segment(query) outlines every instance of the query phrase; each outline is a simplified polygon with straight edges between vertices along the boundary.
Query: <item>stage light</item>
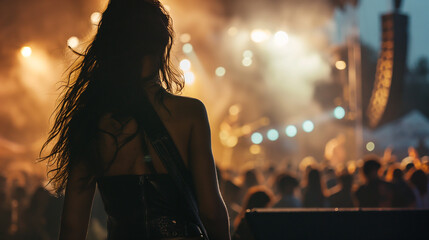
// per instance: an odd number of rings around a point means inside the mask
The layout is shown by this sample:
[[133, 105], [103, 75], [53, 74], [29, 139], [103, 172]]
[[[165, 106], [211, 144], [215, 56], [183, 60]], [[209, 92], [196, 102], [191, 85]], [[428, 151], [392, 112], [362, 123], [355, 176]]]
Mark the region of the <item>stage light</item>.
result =
[[347, 65], [345, 64], [347, 63], [341, 60], [338, 61], [336, 61], [335, 66], [338, 70], [343, 70], [345, 69]]
[[185, 71], [189, 71], [191, 67], [191, 63], [188, 59], [184, 59], [180, 61], [180, 65], [179, 65], [181, 70]]
[[241, 107], [237, 104], [232, 105], [229, 109], [229, 114], [233, 116], [235, 116], [239, 114], [241, 110]]
[[275, 129], [272, 129], [268, 130], [267, 134], [267, 138], [271, 141], [275, 141], [279, 138], [279, 134], [277, 130]]
[[184, 53], [188, 54], [192, 52], [193, 50], [193, 46], [189, 43], [187, 43], [183, 45], [182, 50]]
[[257, 132], [256, 132], [251, 135], [251, 139], [252, 143], [257, 144], [258, 144], [262, 143], [263, 139], [263, 135], [261, 133]]
[[242, 126], [241, 130], [242, 134], [246, 134], [245, 135], [250, 133], [251, 131], [251, 126], [247, 125], [243, 125], [245, 126]]
[[269, 33], [266, 31], [260, 29], [256, 29], [251, 32], [251, 40], [255, 42], [256, 43], [260, 43], [266, 41], [269, 37]]
[[373, 141], [372, 143], [371, 141], [366, 144], [366, 149], [370, 152], [371, 152], [375, 149], [375, 145]]
[[229, 35], [232, 36], [236, 35], [238, 31], [236, 27], [230, 27], [227, 32], [228, 32]]
[[102, 17], [102, 14], [99, 12], [95, 12], [91, 14], [90, 19], [92, 24], [94, 25], [98, 25]]
[[24, 56], [26, 58], [30, 56], [31, 56], [32, 52], [32, 51], [31, 47], [27, 46], [23, 46], [25, 47], [22, 47], [20, 53], [21, 51], [22, 56]]
[[194, 83], [195, 79], [195, 74], [194, 76], [193, 72], [189, 72], [191, 71], [187, 72], [184, 73], [185, 83], [191, 85]]
[[187, 33], [184, 33], [180, 35], [180, 41], [183, 43], [187, 43], [191, 41], [191, 35]]
[[76, 48], [79, 44], [79, 42], [80, 42], [78, 38], [74, 36], [70, 37], [67, 41], [67, 45], [72, 48]]
[[224, 67], [220, 67], [216, 68], [215, 72], [216, 76], [221, 77], [225, 75], [226, 71]]
[[251, 154], [256, 155], [260, 153], [261, 151], [261, 147], [258, 145], [251, 145], [249, 149], [249, 150]]
[[290, 125], [286, 127], [285, 132], [288, 137], [293, 137], [297, 135], [297, 129], [294, 125]]
[[252, 63], [252, 59], [250, 58], [244, 58], [242, 61], [242, 65], [246, 67], [249, 67]]
[[235, 136], [229, 136], [227, 140], [226, 139], [226, 144], [228, 147], [232, 147], [231, 148], [236, 146], [238, 142], [238, 138]]
[[243, 58], [252, 58], [253, 56], [253, 52], [250, 50], [245, 50], [243, 53]]
[[302, 126], [303, 130], [308, 133], [313, 131], [314, 129], [314, 125], [312, 121], [308, 120], [306, 121], [302, 124]]
[[288, 37], [287, 33], [283, 31], [279, 31], [275, 33], [274, 38], [274, 42], [275, 40], [276, 45], [281, 46], [286, 45], [288, 41], [289, 38]]
[[338, 119], [343, 119], [345, 116], [345, 111], [343, 107], [339, 106], [337, 106], [334, 110], [334, 117]]

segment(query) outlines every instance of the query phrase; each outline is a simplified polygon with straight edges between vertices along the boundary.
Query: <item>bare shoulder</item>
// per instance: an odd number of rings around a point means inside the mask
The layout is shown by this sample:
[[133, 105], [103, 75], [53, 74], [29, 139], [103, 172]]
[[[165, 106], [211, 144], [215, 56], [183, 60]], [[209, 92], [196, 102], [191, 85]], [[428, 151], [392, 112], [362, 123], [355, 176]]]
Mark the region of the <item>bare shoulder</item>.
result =
[[173, 112], [173, 114], [178, 115], [176, 114], [181, 115], [189, 119], [199, 120], [208, 118], [207, 117], [207, 115], [205, 106], [202, 101], [199, 100], [199, 99], [188, 97], [173, 95], [169, 94], [167, 98], [166, 97], [165, 102], [169, 110]]

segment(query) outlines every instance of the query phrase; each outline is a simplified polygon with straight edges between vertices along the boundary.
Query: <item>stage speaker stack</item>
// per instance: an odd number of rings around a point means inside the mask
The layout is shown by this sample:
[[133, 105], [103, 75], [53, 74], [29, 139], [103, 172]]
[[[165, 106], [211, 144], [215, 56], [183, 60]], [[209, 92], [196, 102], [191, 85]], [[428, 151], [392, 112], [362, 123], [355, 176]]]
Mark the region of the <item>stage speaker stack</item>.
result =
[[408, 38], [408, 16], [399, 13], [401, 2], [400, 0], [395, 0], [395, 12], [382, 15], [382, 31], [381, 52], [378, 60], [374, 85], [366, 114], [368, 125], [373, 128], [396, 119], [401, 116], [405, 109], [402, 101], [404, 85], [404, 77], [406, 69], [406, 62]]
[[429, 222], [429, 210], [385, 209], [254, 209], [246, 213], [246, 220], [256, 240], [276, 240], [299, 239], [313, 239], [318, 240], [325, 239], [334, 240], [332, 239], [363, 240], [373, 239], [382, 240], [411, 239], [415, 240], [424, 239], [429, 239], [429, 234], [428, 230]]

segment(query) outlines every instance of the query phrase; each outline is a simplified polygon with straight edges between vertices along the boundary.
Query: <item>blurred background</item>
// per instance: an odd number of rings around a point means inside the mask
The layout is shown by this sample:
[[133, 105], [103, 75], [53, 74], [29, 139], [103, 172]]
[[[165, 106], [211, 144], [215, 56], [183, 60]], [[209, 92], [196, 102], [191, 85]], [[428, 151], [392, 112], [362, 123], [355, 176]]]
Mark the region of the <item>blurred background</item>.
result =
[[[176, 35], [173, 53], [175, 63], [183, 71], [186, 83], [183, 95], [201, 99], [206, 104], [212, 129], [213, 149], [217, 165], [223, 175], [234, 179], [234, 183], [240, 186], [240, 175], [252, 168], [267, 173], [284, 170], [298, 170], [307, 164], [327, 162], [334, 169], [347, 168], [352, 170], [362, 165], [362, 157], [372, 152], [399, 162], [408, 156], [428, 156], [429, 138], [429, 49], [427, 45], [429, 16], [425, 13], [429, 6], [429, 1], [415, 0], [398, 1], [384, 0], [231, 0], [161, 0], [172, 16]], [[108, 0], [65, 0], [61, 1], [3, 0], [0, 5], [0, 167], [2, 199], [15, 199], [15, 208], [31, 205], [35, 200], [31, 198], [46, 180], [46, 166], [36, 162], [41, 146], [47, 137], [62, 81], [67, 78], [67, 68], [77, 56], [68, 48], [82, 52], [91, 39]], [[18, 216], [14, 216], [15, 225], [6, 231], [19, 232]], [[93, 227], [103, 232], [103, 225]], [[94, 211], [103, 209], [94, 205]]]

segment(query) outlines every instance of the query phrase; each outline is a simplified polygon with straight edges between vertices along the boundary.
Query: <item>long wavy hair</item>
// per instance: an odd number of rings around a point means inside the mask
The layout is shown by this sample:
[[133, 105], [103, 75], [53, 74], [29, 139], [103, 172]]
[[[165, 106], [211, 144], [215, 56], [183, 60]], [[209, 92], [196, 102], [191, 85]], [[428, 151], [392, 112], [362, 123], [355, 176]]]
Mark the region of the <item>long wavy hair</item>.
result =
[[[97, 154], [96, 139], [99, 118], [107, 113], [111, 113], [115, 116], [124, 117], [134, 117], [137, 111], [141, 111], [141, 98], [146, 94], [143, 86], [149, 82], [156, 83], [163, 87], [157, 94], [157, 99], [161, 101], [164, 93], [168, 92], [173, 93], [182, 90], [184, 83], [179, 73], [170, 62], [170, 53], [173, 43], [174, 34], [170, 17], [159, 1], [131, 0], [111, 0], [103, 14], [96, 34], [93, 40], [71, 68], [60, 99], [55, 111], [55, 122], [40, 152], [40, 161], [46, 161], [49, 168], [47, 175], [57, 195], [62, 195], [66, 186], [70, 170], [73, 166], [83, 161], [88, 170], [88, 180], [94, 180], [97, 176], [101, 176], [106, 170]], [[154, 58], [156, 69], [150, 77], [142, 78], [143, 64], [143, 58], [148, 55]], [[48, 154], [42, 157], [42, 153], [53, 143], [52, 148]], [[117, 152], [122, 145], [117, 145]]]

